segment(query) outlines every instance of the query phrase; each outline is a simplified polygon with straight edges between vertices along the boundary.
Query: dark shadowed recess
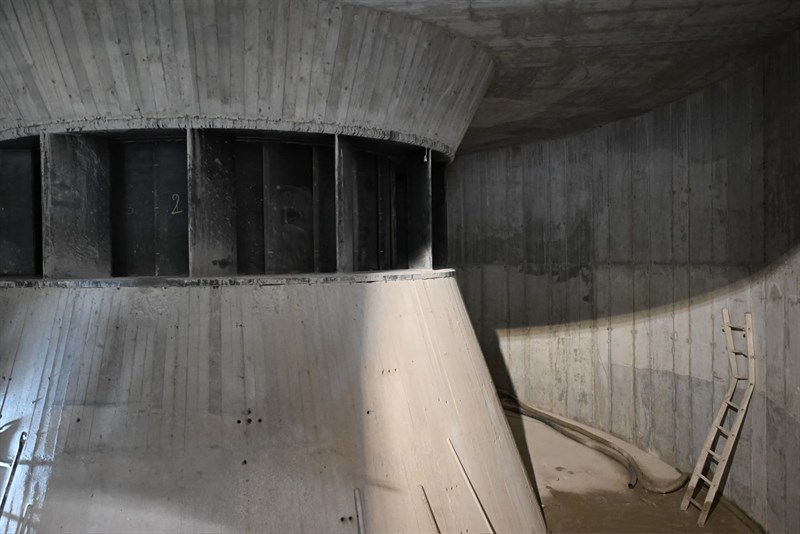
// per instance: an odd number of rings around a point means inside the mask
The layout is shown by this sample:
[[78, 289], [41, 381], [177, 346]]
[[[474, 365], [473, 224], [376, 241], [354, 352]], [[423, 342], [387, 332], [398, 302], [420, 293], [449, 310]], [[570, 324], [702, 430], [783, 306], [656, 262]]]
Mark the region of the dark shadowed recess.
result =
[[105, 137], [110, 144], [112, 244], [112, 273], [116, 276], [182, 275], [189, 273], [188, 245], [186, 135], [182, 130], [158, 132], [124, 133]]
[[[447, 242], [443, 155], [397, 142], [343, 136], [252, 130], [213, 130], [150, 129], [146, 130], [112, 130], [44, 135], [46, 150], [40, 150], [38, 137], [0, 142], [0, 276], [44, 276], [50, 278], [84, 278], [178, 276], [215, 276], [326, 272], [337, 272], [337, 255], [347, 257], [345, 272], [421, 268], [445, 266]], [[46, 162], [46, 172], [40, 172], [40, 162]]]
[[40, 159], [39, 137], [27, 137], [0, 143], [0, 276], [40, 276], [42, 271], [41, 202]]

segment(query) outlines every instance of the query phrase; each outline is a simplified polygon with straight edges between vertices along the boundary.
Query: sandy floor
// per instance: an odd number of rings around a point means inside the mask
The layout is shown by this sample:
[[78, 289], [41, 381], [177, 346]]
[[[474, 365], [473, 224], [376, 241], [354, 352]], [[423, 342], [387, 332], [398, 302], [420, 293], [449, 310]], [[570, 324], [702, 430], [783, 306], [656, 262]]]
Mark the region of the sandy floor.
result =
[[637, 532], [720, 532], [731, 533], [750, 532], [746, 525], [721, 506], [716, 506], [703, 529], [696, 525], [699, 511], [691, 507], [686, 513], [680, 510], [683, 490], [667, 495], [650, 493], [640, 488], [627, 489], [627, 473], [621, 465], [601, 454], [563, 436], [542, 423], [509, 415], [512, 430], [521, 449], [527, 447], [533, 462], [534, 478], [543, 504], [546, 522], [550, 532]]

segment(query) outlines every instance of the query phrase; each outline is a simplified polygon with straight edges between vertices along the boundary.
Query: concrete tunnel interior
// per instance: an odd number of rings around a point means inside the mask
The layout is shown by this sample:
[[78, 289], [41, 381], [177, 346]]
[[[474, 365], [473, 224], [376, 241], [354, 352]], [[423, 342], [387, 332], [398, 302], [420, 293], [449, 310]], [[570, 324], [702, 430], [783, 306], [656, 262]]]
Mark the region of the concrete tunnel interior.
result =
[[482, 0], [9, 0], [0, 4], [0, 523], [4, 531], [517, 532], [800, 532], [800, 339], [800, 4], [788, 0], [648, 1]]

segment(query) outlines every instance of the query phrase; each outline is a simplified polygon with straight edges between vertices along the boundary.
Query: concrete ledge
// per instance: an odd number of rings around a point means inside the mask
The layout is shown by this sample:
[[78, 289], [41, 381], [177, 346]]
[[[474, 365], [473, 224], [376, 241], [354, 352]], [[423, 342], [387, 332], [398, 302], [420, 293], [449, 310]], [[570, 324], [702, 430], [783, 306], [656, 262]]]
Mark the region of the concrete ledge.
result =
[[313, 120], [309, 121], [216, 116], [143, 116], [128, 115], [113, 117], [84, 117], [76, 119], [17, 125], [6, 128], [0, 128], [0, 141], [49, 133], [61, 134], [80, 133], [90, 134], [117, 131], [147, 129], [159, 130], [164, 129], [223, 129], [336, 135], [343, 135], [403, 143], [410, 145], [428, 148], [446, 155], [451, 160], [454, 156], [456, 147], [446, 143], [435, 137], [410, 132], [363, 125], [344, 125]]
[[365, 283], [436, 279], [453, 277], [456, 272], [452, 269], [441, 269], [439, 270], [406, 270], [346, 273], [318, 273], [199, 278], [181, 277], [128, 277], [100, 279], [65, 279], [59, 280], [31, 278], [0, 279], [0, 289], [17, 288], [107, 288], [138, 287], [209, 287], [232, 286], [264, 286], [339, 283], [343, 282], [354, 283]]

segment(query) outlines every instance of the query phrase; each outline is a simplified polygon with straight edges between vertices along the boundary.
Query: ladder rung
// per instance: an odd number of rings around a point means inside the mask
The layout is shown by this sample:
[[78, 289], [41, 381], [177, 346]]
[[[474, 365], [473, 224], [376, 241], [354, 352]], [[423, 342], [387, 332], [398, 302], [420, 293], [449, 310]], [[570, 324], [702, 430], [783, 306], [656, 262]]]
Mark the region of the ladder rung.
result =
[[712, 483], [712, 481], [703, 475], [699, 473], [698, 477], [703, 481], [710, 487], [711, 487]]
[[725, 403], [732, 408], [738, 412], [741, 408], [740, 405], [738, 405], [732, 402], [733, 401], [726, 400]]
[[746, 330], [742, 327], [737, 326], [733, 325], [727, 325], [732, 331], [743, 332]]
[[749, 357], [749, 355], [747, 352], [736, 350], [730, 352], [734, 353], [733, 354], [741, 356]]
[[689, 498], [689, 502], [701, 510], [703, 509], [703, 505], [699, 502], [693, 498]]
[[719, 462], [722, 458], [722, 456], [713, 451], [709, 450], [707, 452], [716, 460]]
[[730, 436], [730, 431], [722, 426], [721, 425], [717, 425], [717, 427], [716, 427], [721, 433], [727, 437], [728, 436]]
[[733, 378], [737, 380], [749, 380], [749, 376], [735, 375], [734, 376]]

